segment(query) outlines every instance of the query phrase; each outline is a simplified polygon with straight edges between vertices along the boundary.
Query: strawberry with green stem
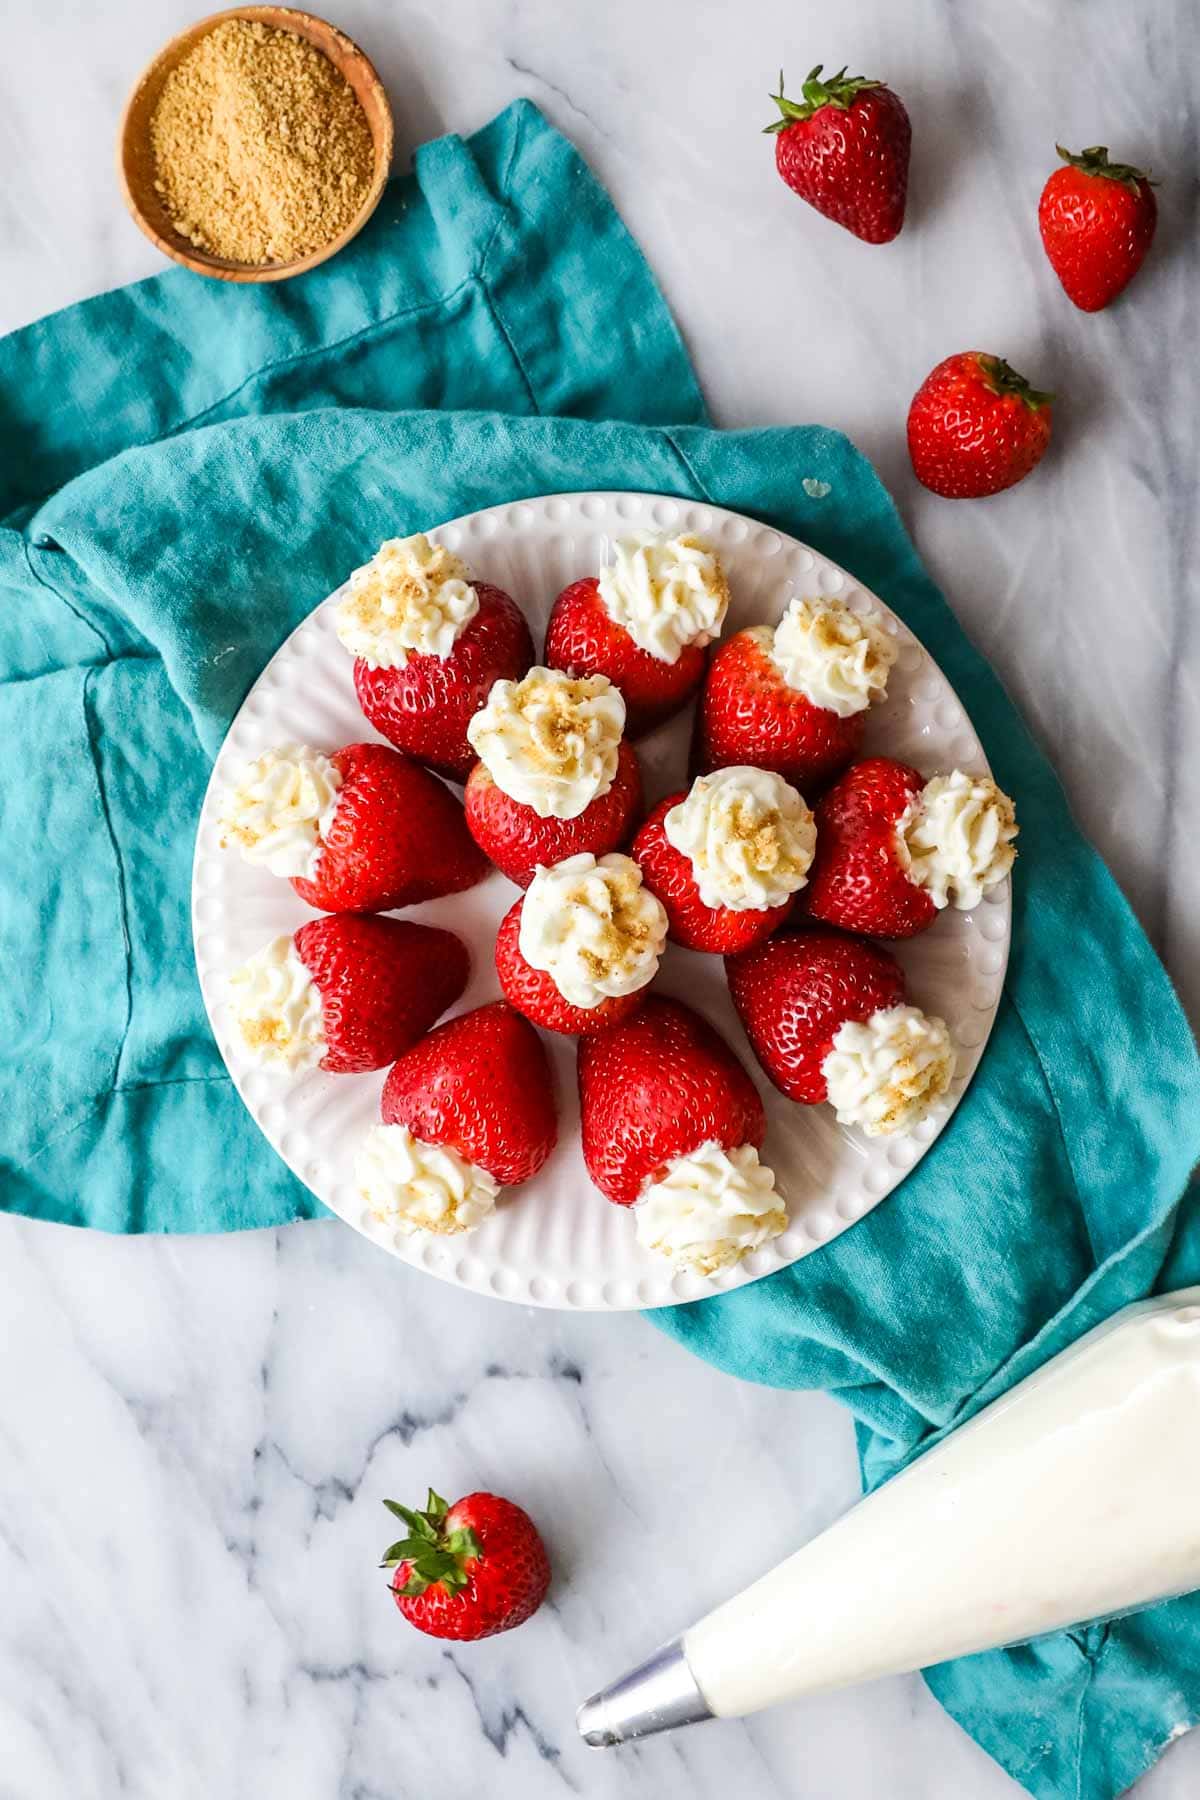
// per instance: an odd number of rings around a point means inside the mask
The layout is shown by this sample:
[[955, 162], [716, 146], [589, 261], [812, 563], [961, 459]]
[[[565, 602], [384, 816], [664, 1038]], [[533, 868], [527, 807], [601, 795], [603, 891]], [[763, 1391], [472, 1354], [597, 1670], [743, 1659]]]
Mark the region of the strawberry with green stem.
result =
[[545, 1547], [532, 1521], [520, 1506], [487, 1491], [469, 1494], [451, 1506], [430, 1487], [425, 1509], [416, 1511], [387, 1498], [384, 1506], [407, 1527], [407, 1535], [387, 1548], [381, 1566], [395, 1571], [390, 1585], [398, 1608], [417, 1629], [436, 1637], [470, 1641], [516, 1627], [535, 1613], [549, 1587], [550, 1571]]
[[1110, 162], [1106, 146], [1094, 146], [1075, 154], [1056, 146], [1063, 163], [1047, 180], [1039, 202], [1039, 227], [1046, 254], [1070, 300], [1085, 313], [1102, 310], [1123, 290], [1140, 268], [1152, 241], [1157, 223], [1157, 205], [1149, 175], [1130, 164]]
[[800, 103], [786, 98], [782, 71], [778, 93], [772, 96], [781, 116], [763, 130], [776, 139], [776, 166], [784, 182], [811, 206], [864, 241], [879, 244], [896, 238], [904, 222], [912, 126], [902, 100], [882, 82], [861, 77], [847, 78], [846, 68], [823, 80], [819, 63], [804, 81]]

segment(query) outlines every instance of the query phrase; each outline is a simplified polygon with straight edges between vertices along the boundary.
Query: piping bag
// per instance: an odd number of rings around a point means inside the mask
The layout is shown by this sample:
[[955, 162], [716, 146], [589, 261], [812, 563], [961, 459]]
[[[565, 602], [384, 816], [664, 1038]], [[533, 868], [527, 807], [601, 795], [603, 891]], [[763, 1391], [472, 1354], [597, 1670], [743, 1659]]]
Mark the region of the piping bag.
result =
[[1200, 1286], [1130, 1306], [1091, 1332], [948, 1436], [786, 1560], [583, 1704], [578, 1713], [579, 1733], [593, 1746], [616, 1744], [714, 1717], [737, 1717], [795, 1697], [920, 1668], [1126, 1612], [1200, 1586]]

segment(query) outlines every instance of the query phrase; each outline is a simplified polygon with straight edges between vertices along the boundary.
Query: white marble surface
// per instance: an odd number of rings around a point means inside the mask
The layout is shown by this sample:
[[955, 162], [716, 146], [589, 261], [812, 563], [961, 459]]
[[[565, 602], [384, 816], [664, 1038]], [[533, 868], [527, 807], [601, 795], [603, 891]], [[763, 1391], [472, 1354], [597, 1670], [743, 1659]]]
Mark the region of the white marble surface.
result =
[[[559, 1317], [474, 1299], [389, 1261], [334, 1223], [220, 1241], [109, 1241], [0, 1219], [0, 1592], [0, 1793], [8, 1800], [206, 1800], [285, 1794], [292, 1800], [534, 1800], [566, 1791], [639, 1800], [1005, 1799], [1019, 1790], [949, 1722], [914, 1677], [614, 1755], [577, 1744], [571, 1710], [582, 1694], [851, 1500], [855, 1488], [849, 1420], [832, 1401], [741, 1386], [692, 1360], [636, 1317]], [[396, 103], [401, 143], [479, 124], [515, 95], [530, 94], [583, 148], [644, 245], [682, 322], [719, 423], [818, 420], [845, 428], [882, 468], [929, 562], [1058, 764], [1078, 814], [1113, 866], [1198, 1016], [1195, 825], [1200, 778], [1194, 502], [1200, 378], [1191, 344], [1197, 287], [1195, 15], [1185, 0], [1148, 5], [859, 0], [613, 3], [345, 0], [336, 16], [375, 56]], [[0, 82], [0, 329], [158, 266], [120, 207], [110, 165], [113, 128], [125, 86], [157, 43], [193, 15], [187, 2], [11, 0]], [[492, 1484], [525, 1501], [544, 1525], [558, 1573], [551, 1603], [520, 1634], [449, 1652], [401, 1625], [372, 1564], [387, 1531], [380, 1496], [418, 1494], [429, 1480], [447, 1493]], [[885, 74], [905, 97], [916, 124], [910, 221], [897, 245], [869, 250], [814, 218], [776, 182], [760, 127], [780, 59], [796, 78], [818, 57]], [[911, 390], [943, 353], [974, 346], [996, 350], [1061, 395], [1055, 449], [1032, 481], [994, 502], [953, 505], [920, 493], [908, 471], [901, 424]], [[1109, 315], [1087, 320], [1067, 305], [1039, 252], [1033, 214], [1056, 139], [1103, 142], [1164, 174], [1160, 239], [1135, 291]], [[1147, 1800], [1186, 1800], [1200, 1784], [1200, 1740], [1183, 1740], [1138, 1791]], [[725, 1527], [734, 1513], [754, 1521], [740, 1548]]]

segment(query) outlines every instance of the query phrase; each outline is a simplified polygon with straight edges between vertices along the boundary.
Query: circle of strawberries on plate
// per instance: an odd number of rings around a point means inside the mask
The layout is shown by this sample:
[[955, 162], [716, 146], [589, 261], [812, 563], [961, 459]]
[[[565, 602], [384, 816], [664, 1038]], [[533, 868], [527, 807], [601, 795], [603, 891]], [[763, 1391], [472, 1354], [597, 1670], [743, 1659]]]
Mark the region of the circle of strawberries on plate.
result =
[[929, 928], [946, 905], [968, 910], [1009, 873], [1014, 861], [1017, 830], [1013, 805], [991, 779], [956, 771], [927, 781], [915, 768], [884, 756], [855, 763], [823, 797], [816, 810], [817, 846], [803, 905], [809, 916], [849, 931], [887, 939], [908, 939]]
[[352, 574], [337, 612], [337, 635], [355, 657], [354, 680], [359, 703], [367, 719], [391, 744], [448, 778], [464, 782], [476, 758], [466, 738], [466, 727], [498, 679], [519, 677], [534, 661], [533, 643], [524, 615], [506, 591], [475, 580], [457, 555], [420, 534], [386, 542], [370, 561]]
[[880, 945], [815, 925], [783, 932], [726, 964], [731, 996], [758, 1061], [774, 1085], [791, 1100], [811, 1106], [829, 1100], [841, 1122], [877, 1136], [912, 1129], [949, 1087], [956, 1061], [946, 1024], [908, 1004], [904, 974], [894, 957]]
[[946, 498], [981, 498], [1000, 492], [1023, 480], [1042, 459], [1051, 437], [1054, 395], [1035, 389], [1003, 359], [983, 352], [971, 351], [948, 356], [931, 371], [911, 401], [907, 422], [907, 440], [913, 471], [925, 487]]
[[816, 837], [812, 816], [802, 797], [775, 772], [735, 766], [695, 780], [690, 790], [671, 794], [653, 809], [634, 840], [631, 853], [640, 866], [646, 883], [665, 908], [671, 939], [685, 948], [721, 955], [735, 954], [772, 934], [791, 913], [795, 897], [806, 882]]
[[620, 693], [604, 675], [574, 678], [558, 670], [535, 665], [520, 682], [498, 682], [468, 730], [479, 759], [468, 780], [465, 793], [466, 823], [480, 850], [518, 886], [528, 887], [538, 866], [553, 866], [576, 854], [604, 855], [628, 841], [642, 809], [642, 780], [637, 755], [624, 735], [625, 707]]
[[1045, 252], [1068, 297], [1080, 310], [1091, 313], [1104, 309], [1124, 290], [1141, 266], [1153, 240], [1157, 223], [1157, 204], [1149, 175], [1134, 166], [1110, 161], [1106, 146], [1095, 146], [1076, 154], [1056, 145], [1062, 164], [1047, 180], [1039, 202], [1039, 228]]
[[638, 1009], [657, 971], [667, 932], [667, 917], [659, 900], [644, 886], [641, 868], [631, 858], [613, 853], [600, 859], [584, 853], [551, 868], [539, 868], [527, 892], [509, 911], [500, 925], [495, 948], [496, 971], [506, 999], [536, 1025], [553, 1032], [578, 1036], [593, 1035], [623, 1021]]
[[698, 712], [696, 751], [701, 773], [738, 764], [773, 770], [801, 792], [822, 786], [857, 755], [862, 745], [867, 709], [883, 697], [897, 647], [876, 614], [857, 615], [840, 600], [823, 596], [801, 596], [790, 602], [778, 624], [745, 628], [723, 643], [711, 658]]
[[845, 68], [822, 80], [822, 65], [815, 66], [803, 82], [801, 101], [787, 99], [782, 71], [777, 94], [771, 96], [781, 115], [763, 130], [775, 138], [777, 171], [788, 186], [811, 206], [864, 241], [875, 244], [889, 242], [898, 235], [904, 222], [911, 143], [911, 122], [900, 97], [880, 81], [848, 76]]
[[577, 676], [603, 674], [620, 690], [626, 705], [626, 730], [631, 738], [642, 736], [682, 709], [697, 691], [704, 676], [707, 646], [720, 634], [729, 602], [728, 582], [715, 552], [691, 533], [673, 538], [645, 532], [616, 542], [599, 576], [582, 578], [561, 591], [546, 626], [545, 664]]
[[394, 1571], [390, 1586], [399, 1611], [418, 1630], [435, 1637], [470, 1642], [518, 1627], [536, 1612], [548, 1590], [551, 1572], [545, 1546], [531, 1518], [518, 1504], [490, 1492], [472, 1492], [450, 1506], [431, 1488], [424, 1509], [410, 1509], [390, 1499], [383, 1504], [405, 1526], [405, 1535], [385, 1551], [381, 1566]]

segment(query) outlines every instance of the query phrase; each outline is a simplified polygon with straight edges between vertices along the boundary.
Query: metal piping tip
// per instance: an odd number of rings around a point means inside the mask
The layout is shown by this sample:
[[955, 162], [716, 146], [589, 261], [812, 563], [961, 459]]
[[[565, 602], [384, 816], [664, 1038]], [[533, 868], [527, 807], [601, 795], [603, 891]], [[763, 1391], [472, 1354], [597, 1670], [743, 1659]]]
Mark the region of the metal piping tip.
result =
[[577, 1712], [577, 1728], [585, 1742], [594, 1747], [615, 1745], [713, 1717], [688, 1664], [679, 1637], [657, 1650], [649, 1659], [585, 1701]]

